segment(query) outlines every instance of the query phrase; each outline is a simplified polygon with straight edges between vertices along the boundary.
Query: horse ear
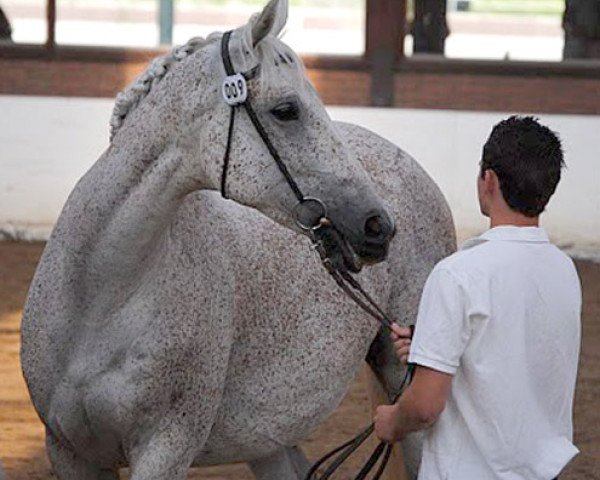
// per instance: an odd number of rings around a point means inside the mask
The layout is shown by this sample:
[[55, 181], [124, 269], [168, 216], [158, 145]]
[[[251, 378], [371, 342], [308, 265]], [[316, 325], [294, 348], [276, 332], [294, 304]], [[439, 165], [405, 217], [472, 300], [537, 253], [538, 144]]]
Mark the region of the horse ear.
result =
[[277, 36], [283, 29], [287, 21], [288, 13], [288, 0], [270, 0], [261, 13], [256, 15], [251, 19], [252, 27], [252, 41], [254, 47], [268, 35], [272, 35]]

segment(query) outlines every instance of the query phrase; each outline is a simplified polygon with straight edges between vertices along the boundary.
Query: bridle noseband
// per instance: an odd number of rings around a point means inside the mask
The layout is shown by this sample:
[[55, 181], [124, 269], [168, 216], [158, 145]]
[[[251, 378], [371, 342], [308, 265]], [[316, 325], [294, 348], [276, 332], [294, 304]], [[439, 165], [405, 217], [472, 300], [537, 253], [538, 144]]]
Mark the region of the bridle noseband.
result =
[[[226, 191], [227, 178], [236, 111], [242, 105], [248, 116], [298, 201], [292, 212], [296, 223], [301, 229], [307, 232], [326, 269], [346, 294], [361, 308], [380, 323], [384, 329], [391, 329], [392, 321], [349, 272], [336, 268], [328, 256], [325, 246], [326, 239], [339, 239], [342, 235], [327, 215], [327, 208], [322, 200], [304, 195], [290, 173], [278, 152], [270, 140], [252, 105], [248, 82], [258, 76], [260, 69], [260, 64], [246, 73], [236, 73], [231, 60], [229, 47], [232, 31], [228, 31], [222, 36], [221, 53], [224, 67], [227, 75], [222, 86], [223, 99], [231, 107], [227, 143], [224, 156], [221, 180], [221, 195], [228, 199]], [[354, 451], [360, 447], [372, 433], [374, 429], [373, 424], [353, 439], [324, 456], [312, 466], [305, 480], [315, 480], [317, 469], [332, 457], [333, 459], [319, 479], [323, 480], [328, 479]], [[381, 442], [355, 478], [355, 480], [364, 480], [382, 457], [381, 462], [373, 480], [379, 479], [387, 464], [392, 452], [392, 445]], [[400, 387], [401, 394], [410, 379], [413, 368], [409, 367]]]

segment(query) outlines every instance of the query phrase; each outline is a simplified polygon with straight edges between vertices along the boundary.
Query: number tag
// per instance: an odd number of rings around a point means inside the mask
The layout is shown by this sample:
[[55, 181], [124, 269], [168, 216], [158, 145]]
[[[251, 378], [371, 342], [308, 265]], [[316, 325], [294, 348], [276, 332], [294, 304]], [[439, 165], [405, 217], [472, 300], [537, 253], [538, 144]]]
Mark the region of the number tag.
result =
[[222, 94], [225, 101], [228, 105], [233, 106], [242, 104], [247, 100], [248, 96], [247, 84], [243, 75], [239, 73], [234, 75], [226, 77], [223, 83], [222, 90]]

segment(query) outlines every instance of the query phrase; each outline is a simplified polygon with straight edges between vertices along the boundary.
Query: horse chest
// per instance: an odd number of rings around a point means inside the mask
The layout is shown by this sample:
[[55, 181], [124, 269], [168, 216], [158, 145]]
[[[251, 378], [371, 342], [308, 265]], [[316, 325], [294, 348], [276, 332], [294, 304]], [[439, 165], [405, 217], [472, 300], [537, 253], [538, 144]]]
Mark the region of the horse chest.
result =
[[[268, 235], [270, 255], [265, 255], [265, 243], [257, 242], [247, 246], [244, 236], [226, 244], [235, 247], [228, 254], [234, 265], [233, 312], [233, 339], [227, 367], [227, 376], [222, 401], [206, 447], [210, 452], [199, 463], [220, 463], [228, 460], [225, 452], [236, 451], [236, 459], [252, 459], [269, 454], [285, 445], [295, 445], [307, 437], [339, 404], [362, 365], [379, 326], [346, 297], [324, 270], [304, 239], [285, 234], [280, 237]], [[372, 268], [361, 276], [376, 297], [387, 298], [385, 269]]]

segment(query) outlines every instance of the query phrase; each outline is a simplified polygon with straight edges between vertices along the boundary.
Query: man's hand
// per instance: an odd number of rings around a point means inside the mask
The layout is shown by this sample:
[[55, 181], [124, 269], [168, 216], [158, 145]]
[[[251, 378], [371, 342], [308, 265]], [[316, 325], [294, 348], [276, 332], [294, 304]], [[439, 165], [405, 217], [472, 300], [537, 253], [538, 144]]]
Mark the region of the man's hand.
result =
[[398, 357], [403, 364], [407, 364], [410, 351], [412, 332], [411, 327], [402, 327], [392, 322], [390, 336], [392, 340], [396, 353]]
[[375, 434], [379, 439], [388, 443], [393, 443], [402, 440], [401, 432], [399, 428], [399, 407], [398, 403], [393, 405], [382, 405], [377, 407], [374, 419]]
[[410, 433], [430, 427], [435, 423], [444, 410], [451, 389], [452, 375], [417, 365], [412, 382], [395, 405], [378, 407], [374, 416], [375, 430], [378, 438], [389, 443], [402, 440]]

